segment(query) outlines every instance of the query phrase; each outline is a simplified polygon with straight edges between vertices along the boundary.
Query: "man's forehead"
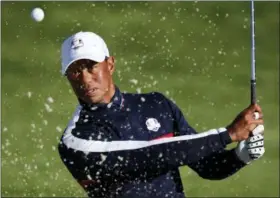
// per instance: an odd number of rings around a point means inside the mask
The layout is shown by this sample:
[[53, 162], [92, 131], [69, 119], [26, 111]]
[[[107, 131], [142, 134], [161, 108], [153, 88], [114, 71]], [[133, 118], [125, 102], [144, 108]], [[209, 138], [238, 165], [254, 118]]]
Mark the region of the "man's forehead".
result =
[[91, 66], [96, 64], [99, 63], [88, 59], [81, 59], [76, 61], [75, 61], [70, 65], [68, 69], [70, 69], [78, 67]]

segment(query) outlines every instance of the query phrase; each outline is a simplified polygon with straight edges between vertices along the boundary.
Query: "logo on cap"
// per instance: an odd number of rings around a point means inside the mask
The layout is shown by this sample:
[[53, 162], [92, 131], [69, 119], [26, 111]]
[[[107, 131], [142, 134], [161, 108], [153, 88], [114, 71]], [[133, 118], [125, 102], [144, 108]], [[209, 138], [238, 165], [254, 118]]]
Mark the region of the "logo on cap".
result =
[[83, 46], [84, 46], [84, 44], [82, 40], [83, 39], [80, 39], [74, 38], [71, 43], [71, 48], [73, 49], [77, 49]]

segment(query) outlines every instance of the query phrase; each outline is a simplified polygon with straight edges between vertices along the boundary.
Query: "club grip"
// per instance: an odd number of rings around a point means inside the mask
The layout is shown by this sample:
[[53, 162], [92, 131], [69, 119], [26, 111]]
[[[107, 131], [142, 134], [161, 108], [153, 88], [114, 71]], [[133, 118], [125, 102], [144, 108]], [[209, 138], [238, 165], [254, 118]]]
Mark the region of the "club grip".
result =
[[256, 80], [251, 80], [251, 104], [256, 104]]

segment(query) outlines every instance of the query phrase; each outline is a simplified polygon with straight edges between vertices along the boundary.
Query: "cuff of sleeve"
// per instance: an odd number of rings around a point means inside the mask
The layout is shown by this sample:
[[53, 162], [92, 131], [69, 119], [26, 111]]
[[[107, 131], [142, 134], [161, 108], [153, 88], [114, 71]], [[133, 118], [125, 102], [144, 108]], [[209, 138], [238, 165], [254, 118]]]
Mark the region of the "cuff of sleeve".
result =
[[230, 133], [228, 133], [226, 128], [221, 128], [217, 129], [217, 130], [220, 136], [222, 142], [225, 146], [233, 142], [232, 141], [232, 140], [229, 134]]
[[232, 154], [234, 159], [236, 160], [237, 164], [238, 164], [243, 167], [244, 166], [248, 165], [252, 162], [251, 161], [247, 161], [247, 162], [242, 160], [238, 155], [237, 150], [236, 148], [232, 149], [230, 151]]

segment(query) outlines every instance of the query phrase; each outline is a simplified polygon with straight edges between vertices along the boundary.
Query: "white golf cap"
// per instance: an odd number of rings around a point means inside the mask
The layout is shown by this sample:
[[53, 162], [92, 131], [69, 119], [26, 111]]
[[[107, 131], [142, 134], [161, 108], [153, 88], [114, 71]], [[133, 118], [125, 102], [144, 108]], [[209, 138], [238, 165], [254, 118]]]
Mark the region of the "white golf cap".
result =
[[79, 32], [67, 38], [63, 43], [61, 49], [62, 68], [61, 69], [62, 74], [65, 75], [65, 73], [68, 67], [74, 62], [81, 59], [88, 59], [97, 62], [101, 62], [105, 60], [105, 57], [109, 57], [109, 52], [106, 44], [102, 38], [98, 35], [92, 32]]

